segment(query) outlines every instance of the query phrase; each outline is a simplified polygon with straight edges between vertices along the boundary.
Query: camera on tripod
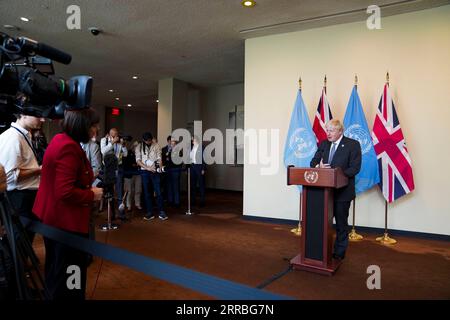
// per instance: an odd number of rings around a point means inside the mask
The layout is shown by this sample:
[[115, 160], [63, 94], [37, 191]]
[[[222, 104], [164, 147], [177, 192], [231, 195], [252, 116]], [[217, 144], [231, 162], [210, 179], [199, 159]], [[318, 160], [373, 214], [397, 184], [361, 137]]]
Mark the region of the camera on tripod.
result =
[[71, 61], [70, 55], [48, 45], [24, 37], [14, 38], [0, 31], [0, 126], [5, 125], [13, 114], [20, 114], [53, 119], [64, 118], [64, 110], [86, 108], [90, 105], [93, 81], [91, 76], [75, 76], [68, 80], [52, 77], [54, 70], [52, 60], [68, 65]]
[[[66, 110], [71, 110], [88, 108], [91, 100], [92, 86], [93, 79], [89, 76], [76, 76], [68, 80], [53, 77], [54, 71], [52, 60], [68, 65], [71, 61], [70, 55], [52, 47], [24, 37], [14, 38], [0, 31], [0, 133], [5, 130], [16, 114], [27, 115], [41, 118], [62, 119]], [[14, 274], [14, 278], [7, 286], [14, 289], [15, 294], [17, 299], [49, 299], [50, 296], [42, 277], [37, 257], [18, 214], [5, 193], [3, 180], [0, 180], [0, 224], [4, 227], [6, 234], [0, 244], [6, 244], [7, 250], [11, 257]], [[8, 265], [0, 260], [0, 275], [9, 270]], [[4, 176], [4, 170], [0, 165], [0, 178]]]

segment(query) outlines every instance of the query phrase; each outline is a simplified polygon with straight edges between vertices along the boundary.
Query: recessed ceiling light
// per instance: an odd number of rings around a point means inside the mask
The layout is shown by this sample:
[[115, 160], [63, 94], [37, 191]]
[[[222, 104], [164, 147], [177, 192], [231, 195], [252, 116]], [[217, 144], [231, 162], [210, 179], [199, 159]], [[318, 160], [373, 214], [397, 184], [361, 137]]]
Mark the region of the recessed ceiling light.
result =
[[119, 101], [120, 100], [119, 97], [116, 97], [115, 100]]
[[127, 104], [128, 107], [132, 107], [132, 104]]
[[20, 28], [16, 26], [12, 25], [4, 24], [6, 25], [3, 25], [4, 28], [10, 30], [18, 30], [16, 31], [20, 30]]
[[114, 90], [113, 89], [109, 89], [109, 92], [114, 92]]
[[25, 22], [29, 22], [31, 20], [28, 18], [24, 17], [20, 17], [20, 21], [21, 20]]
[[138, 79], [138, 76], [133, 76], [132, 79]]
[[240, 3], [245, 7], [252, 7], [256, 5], [256, 2], [252, 0], [245, 0]]
[[156, 102], [159, 103], [159, 99], [157, 99]]

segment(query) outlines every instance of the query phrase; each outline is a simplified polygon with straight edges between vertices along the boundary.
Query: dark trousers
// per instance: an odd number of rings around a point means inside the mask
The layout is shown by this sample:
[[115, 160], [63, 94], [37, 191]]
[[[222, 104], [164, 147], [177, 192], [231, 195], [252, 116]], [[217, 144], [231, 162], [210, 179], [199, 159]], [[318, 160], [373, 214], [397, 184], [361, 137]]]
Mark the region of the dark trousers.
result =
[[156, 193], [156, 197], [158, 208], [159, 214], [163, 209], [163, 199], [161, 194], [160, 181], [160, 174], [149, 172], [151, 171], [142, 170], [141, 172], [143, 187], [144, 195], [144, 199], [148, 217], [152, 216], [152, 201], [153, 195], [149, 185], [151, 181], [155, 195]]
[[334, 215], [336, 222], [336, 239], [334, 245], [334, 254], [339, 256], [343, 258], [347, 249], [349, 240], [348, 239], [349, 229], [348, 222], [349, 210], [351, 201], [334, 201]]
[[199, 164], [193, 164], [191, 167], [191, 198], [192, 204], [195, 204], [195, 201], [197, 192], [196, 187], [197, 189], [197, 184], [198, 182], [200, 197], [200, 204], [203, 205], [205, 201], [205, 179], [204, 175], [201, 174], [202, 168], [203, 170], [203, 165]]
[[119, 166], [117, 171], [116, 174], [116, 195], [120, 205], [121, 202], [123, 197], [123, 184], [124, 172], [123, 167]]
[[167, 174], [166, 178], [166, 182], [168, 198], [169, 203], [171, 203], [177, 206], [180, 205], [180, 180], [181, 168], [169, 168]]
[[[45, 283], [48, 288], [51, 298], [55, 300], [84, 300], [86, 288], [87, 264], [88, 261], [86, 253], [70, 247], [57, 241], [44, 237], [44, 242], [46, 251], [45, 264]], [[68, 267], [73, 265], [74, 266], [78, 266], [80, 270], [80, 289], [69, 289], [67, 285], [68, 279], [75, 274], [73, 271], [68, 273]], [[88, 234], [71, 233], [86, 238], [88, 238]]]
[[[13, 190], [7, 192], [7, 196], [10, 201], [12, 206], [15, 211], [20, 217], [24, 217], [34, 221], [39, 219], [33, 214], [32, 210], [37, 192], [36, 190]], [[29, 224], [31, 224], [22, 220], [22, 223], [26, 230], [26, 233], [31, 244], [33, 241], [35, 236], [34, 232], [28, 230]]]

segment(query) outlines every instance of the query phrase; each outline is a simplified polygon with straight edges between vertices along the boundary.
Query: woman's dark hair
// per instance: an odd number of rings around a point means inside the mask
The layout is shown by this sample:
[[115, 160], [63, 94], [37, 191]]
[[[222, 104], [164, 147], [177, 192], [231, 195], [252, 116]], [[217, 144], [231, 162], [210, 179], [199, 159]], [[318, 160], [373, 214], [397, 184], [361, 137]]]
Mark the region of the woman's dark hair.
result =
[[87, 143], [90, 140], [89, 133], [90, 128], [94, 125], [98, 124], [100, 120], [98, 113], [94, 109], [90, 108], [74, 110], [69, 110], [65, 111], [64, 118], [61, 123], [62, 131], [68, 135], [77, 142]]
[[149, 132], [145, 132], [142, 137], [142, 138], [144, 141], [151, 140], [153, 139], [153, 135]]

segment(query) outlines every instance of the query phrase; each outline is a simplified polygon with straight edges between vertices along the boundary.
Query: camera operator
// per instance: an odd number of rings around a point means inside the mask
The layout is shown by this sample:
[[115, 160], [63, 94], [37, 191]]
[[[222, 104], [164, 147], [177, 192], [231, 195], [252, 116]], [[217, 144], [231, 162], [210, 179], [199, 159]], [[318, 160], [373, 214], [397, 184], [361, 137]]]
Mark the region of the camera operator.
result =
[[[41, 167], [38, 163], [38, 157], [32, 145], [32, 131], [40, 129], [45, 119], [27, 115], [19, 114], [15, 123], [11, 123], [11, 127], [0, 135], [0, 164], [4, 167], [7, 179], [7, 195], [13, 207], [19, 215], [33, 220], [37, 220], [32, 211], [32, 210], [40, 180]], [[30, 241], [32, 244], [34, 237], [34, 232], [26, 231]], [[23, 226], [27, 227], [26, 222]]]
[[[123, 197], [123, 167], [122, 158], [127, 156], [128, 152], [123, 140], [120, 136], [117, 128], [111, 128], [109, 132], [106, 136], [102, 138], [100, 144], [101, 152], [104, 158], [110, 154], [114, 154], [118, 161], [118, 168], [116, 174], [116, 184], [115, 189], [118, 202], [121, 202]], [[115, 210], [113, 210], [113, 221], [115, 218]], [[123, 215], [120, 218], [122, 219], [126, 217]]]
[[[91, 108], [87, 109], [65, 111], [64, 119], [62, 123], [62, 133], [56, 135], [51, 141], [46, 151], [42, 168], [41, 182], [33, 209], [34, 213], [46, 224], [84, 238], [88, 238], [89, 218], [93, 202], [101, 199], [103, 192], [101, 188], [91, 186], [94, 175], [90, 164], [80, 145], [81, 142], [87, 143], [96, 133], [99, 120], [99, 115]], [[87, 254], [57, 241], [44, 237], [46, 251], [45, 270], [45, 281], [52, 299], [85, 299], [87, 265]], [[79, 266], [81, 273], [81, 289], [69, 290], [66, 284], [68, 275], [67, 268], [71, 265]]]
[[156, 196], [159, 214], [159, 219], [164, 220], [169, 219], [163, 209], [163, 202], [160, 185], [160, 174], [163, 170], [161, 159], [161, 149], [159, 145], [153, 142], [153, 135], [149, 132], [143, 133], [143, 140], [137, 147], [135, 151], [136, 155], [136, 161], [140, 168], [144, 191], [144, 197], [147, 213], [144, 218], [144, 220], [152, 220], [154, 217], [152, 213], [152, 195], [150, 191], [149, 184], [151, 180]]

